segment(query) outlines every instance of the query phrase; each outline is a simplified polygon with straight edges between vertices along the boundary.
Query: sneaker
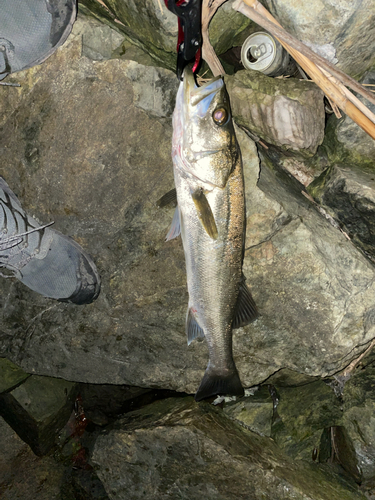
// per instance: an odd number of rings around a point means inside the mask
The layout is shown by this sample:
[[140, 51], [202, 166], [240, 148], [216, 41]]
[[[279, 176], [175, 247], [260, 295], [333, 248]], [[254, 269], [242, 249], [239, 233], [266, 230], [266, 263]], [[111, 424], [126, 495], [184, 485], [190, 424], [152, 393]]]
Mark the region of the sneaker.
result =
[[100, 279], [94, 262], [74, 240], [48, 227], [50, 225], [41, 225], [25, 213], [15, 195], [4, 180], [0, 176], [0, 266], [10, 270], [14, 276], [32, 290], [50, 298], [77, 304], [87, 304], [96, 299], [100, 291]]
[[76, 17], [76, 0], [0, 0], [0, 81], [9, 74], [32, 67], [43, 62], [60, 46], [64, 43], [70, 33]]

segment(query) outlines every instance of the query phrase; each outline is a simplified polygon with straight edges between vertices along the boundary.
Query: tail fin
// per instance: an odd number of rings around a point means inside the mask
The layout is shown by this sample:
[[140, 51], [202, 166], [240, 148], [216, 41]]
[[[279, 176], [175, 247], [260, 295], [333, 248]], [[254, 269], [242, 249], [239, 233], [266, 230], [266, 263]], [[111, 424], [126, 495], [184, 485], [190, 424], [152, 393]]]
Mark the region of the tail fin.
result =
[[244, 396], [244, 391], [237, 370], [234, 366], [233, 370], [229, 374], [225, 375], [216, 373], [208, 366], [198, 390], [195, 395], [195, 400], [200, 401], [206, 398], [217, 395], [223, 395]]

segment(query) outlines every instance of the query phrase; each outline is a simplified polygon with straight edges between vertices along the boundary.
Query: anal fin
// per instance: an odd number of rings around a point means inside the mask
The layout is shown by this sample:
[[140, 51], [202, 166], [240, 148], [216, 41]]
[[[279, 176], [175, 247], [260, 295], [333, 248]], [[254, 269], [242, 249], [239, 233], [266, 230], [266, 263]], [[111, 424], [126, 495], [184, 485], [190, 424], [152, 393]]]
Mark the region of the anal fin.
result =
[[198, 338], [205, 338], [204, 332], [203, 330], [197, 321], [191, 308], [189, 308], [188, 311], [186, 321], [186, 327], [187, 341], [188, 345], [190, 345], [192, 341]]
[[232, 324], [232, 328], [235, 329], [246, 325], [250, 323], [256, 319], [259, 315], [258, 309], [252, 296], [246, 284], [246, 278], [242, 275], [237, 302]]

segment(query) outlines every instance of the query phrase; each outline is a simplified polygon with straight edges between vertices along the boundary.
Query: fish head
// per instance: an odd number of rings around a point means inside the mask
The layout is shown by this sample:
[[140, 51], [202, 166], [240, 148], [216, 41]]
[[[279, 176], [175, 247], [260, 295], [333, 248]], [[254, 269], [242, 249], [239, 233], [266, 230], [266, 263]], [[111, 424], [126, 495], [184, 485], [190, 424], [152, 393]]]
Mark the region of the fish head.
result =
[[237, 160], [239, 153], [232, 120], [229, 97], [222, 78], [218, 76], [201, 86], [197, 86], [194, 75], [190, 68], [185, 68], [182, 81], [178, 91], [173, 119], [173, 155], [178, 157], [180, 167], [203, 182], [217, 187], [224, 188]]

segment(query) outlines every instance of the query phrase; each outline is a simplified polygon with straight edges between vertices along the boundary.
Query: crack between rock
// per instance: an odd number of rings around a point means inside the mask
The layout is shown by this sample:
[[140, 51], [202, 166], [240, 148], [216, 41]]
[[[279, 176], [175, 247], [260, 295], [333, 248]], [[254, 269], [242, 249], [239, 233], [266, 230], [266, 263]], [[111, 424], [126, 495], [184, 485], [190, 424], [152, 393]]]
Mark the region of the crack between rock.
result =
[[298, 218], [299, 217], [288, 216], [288, 218], [283, 222], [281, 226], [280, 226], [271, 233], [264, 239], [258, 243], [245, 248], [245, 252], [246, 251], [256, 248], [269, 241], [277, 234], [283, 230], [285, 228], [292, 222]]
[[[375, 344], [375, 338], [372, 339], [362, 344], [358, 344], [351, 349], [346, 355], [339, 358], [334, 361], [334, 363], [337, 363], [343, 360], [348, 357], [357, 350], [363, 347], [368, 346], [374, 342], [374, 346]], [[341, 373], [345, 371], [348, 366], [354, 361], [352, 360], [342, 369], [335, 372], [331, 375], [327, 375], [330, 376], [334, 376]], [[366, 351], [367, 349], [369, 347], [366, 347]]]

